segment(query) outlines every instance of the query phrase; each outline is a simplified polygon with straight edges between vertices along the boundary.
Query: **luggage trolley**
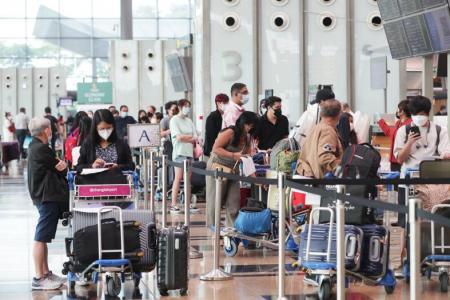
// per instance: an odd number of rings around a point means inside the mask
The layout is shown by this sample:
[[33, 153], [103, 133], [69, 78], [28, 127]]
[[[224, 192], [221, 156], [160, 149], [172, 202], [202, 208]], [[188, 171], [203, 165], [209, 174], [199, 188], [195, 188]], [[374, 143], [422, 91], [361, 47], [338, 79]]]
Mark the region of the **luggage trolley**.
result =
[[[76, 274], [71, 271], [68, 272], [69, 289], [73, 292], [76, 281], [84, 280], [90, 276], [95, 284], [97, 284], [99, 279], [99, 275], [103, 273], [107, 273], [105, 281], [106, 289], [106, 295], [114, 297], [118, 296], [120, 294], [122, 283], [125, 283], [125, 274], [130, 274], [134, 275], [131, 261], [125, 258], [124, 231], [124, 225], [122, 209], [116, 206], [104, 206], [106, 207], [99, 208], [97, 212], [98, 240], [98, 252], [99, 258], [93, 262], [80, 273]], [[102, 247], [102, 213], [106, 211], [110, 211], [115, 210], [119, 211], [120, 241], [120, 249], [114, 249], [104, 250]], [[120, 253], [120, 258], [116, 259], [103, 259], [102, 256], [107, 253]]]
[[[317, 207], [312, 209], [307, 233], [306, 246], [302, 245], [299, 251], [300, 266], [305, 269], [310, 276], [305, 278], [305, 283], [319, 287], [318, 295], [320, 299], [330, 299], [332, 289], [336, 281], [336, 250], [331, 248], [335, 247], [333, 239], [337, 238], [334, 233], [336, 229], [334, 227], [334, 213], [333, 209], [326, 207]], [[362, 240], [358, 239], [356, 234], [346, 233], [345, 240], [345, 261], [354, 261], [353, 270], [346, 270], [346, 275], [362, 281], [368, 284], [378, 286], [384, 286], [386, 293], [391, 294], [394, 292], [396, 284], [395, 278], [392, 271], [388, 269], [389, 255], [389, 234], [388, 230], [384, 228], [386, 233], [383, 239], [372, 236], [367, 244], [363, 236], [364, 233], [371, 230], [363, 225], [363, 229], [357, 229]], [[330, 223], [320, 225], [324, 233], [328, 232], [327, 238], [322, 235], [321, 240], [326, 241], [326, 247], [323, 247], [324, 251], [312, 251], [312, 225], [314, 212], [326, 211], [330, 213]], [[382, 272], [374, 276], [369, 276], [360, 272], [361, 266], [366, 263], [361, 257], [363, 248], [367, 247], [368, 243], [371, 250], [367, 261], [371, 262], [376, 261], [382, 263]], [[305, 260], [300, 259], [304, 254]], [[348, 284], [348, 280], [346, 280], [346, 285]]]
[[[427, 256], [422, 263], [425, 267], [425, 274], [429, 280], [432, 275], [433, 270], [438, 270], [440, 286], [440, 291], [444, 293], [448, 291], [450, 268], [450, 255], [444, 254], [446, 249], [450, 249], [450, 241], [447, 241], [447, 246], [445, 243], [445, 227], [441, 227], [440, 234], [440, 245], [436, 245], [435, 226], [433, 220], [431, 223], [431, 245], [432, 255]], [[439, 204], [432, 207], [432, 213], [436, 213], [439, 208], [450, 208], [450, 204]], [[440, 250], [441, 254], [437, 254], [435, 250]]]

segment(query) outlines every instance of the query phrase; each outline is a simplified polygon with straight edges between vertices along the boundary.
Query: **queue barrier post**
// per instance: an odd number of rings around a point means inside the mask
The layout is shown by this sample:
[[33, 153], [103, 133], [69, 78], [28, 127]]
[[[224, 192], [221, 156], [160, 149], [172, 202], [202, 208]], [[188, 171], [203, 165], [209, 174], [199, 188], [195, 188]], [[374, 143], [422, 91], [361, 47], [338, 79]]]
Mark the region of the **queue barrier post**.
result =
[[337, 263], [336, 267], [337, 277], [336, 287], [337, 291], [336, 295], [338, 300], [345, 300], [345, 208], [343, 203], [339, 196], [341, 194], [345, 194], [345, 186], [339, 184], [337, 187], [336, 216], [336, 220], [337, 254]]
[[214, 242], [214, 250], [213, 269], [208, 273], [200, 276], [200, 280], [205, 281], [222, 281], [229, 280], [233, 278], [231, 274], [227, 273], [220, 269], [219, 253], [220, 247], [220, 226], [221, 204], [221, 199], [222, 179], [218, 176], [218, 171], [216, 168], [215, 175], [215, 217]]
[[166, 229], [167, 219], [166, 205], [167, 191], [167, 155], [163, 155], [162, 158], [162, 227]]
[[143, 182], [144, 196], [144, 209], [147, 210], [148, 210], [149, 202], [148, 204], [149, 199], [148, 186], [149, 179], [148, 168], [148, 150], [145, 148], [143, 148], [143, 158], [142, 163], [143, 167], [141, 170], [142, 173], [143, 171], [143, 178], [144, 184]]
[[149, 207], [150, 211], [154, 212], [154, 193], [155, 189], [154, 182], [155, 170], [155, 166], [154, 157], [155, 153], [152, 149], [150, 152], [149, 158], [150, 164], [149, 169], [150, 175], [149, 173], [150, 180], [149, 178], [150, 184], [150, 192]]
[[[184, 184], [184, 196], [185, 208], [184, 206], [185, 213], [184, 218], [185, 216], [184, 225], [188, 232], [188, 240], [190, 240], [190, 214], [191, 192], [190, 174], [189, 170], [190, 166], [190, 161], [186, 159], [183, 162]], [[203, 254], [193, 248], [189, 246], [189, 258], [192, 259], [198, 259], [203, 257]]]
[[282, 172], [278, 172], [278, 192], [279, 206], [278, 243], [279, 243], [278, 248], [278, 300], [288, 300], [285, 296], [285, 218], [286, 220], [285, 211], [285, 187], [286, 175]]
[[420, 258], [421, 254], [420, 250], [421, 244], [420, 246], [421, 232], [420, 227], [421, 221], [417, 216], [417, 212], [416, 210], [421, 208], [422, 203], [421, 199], [415, 197], [411, 197], [408, 204], [409, 208], [409, 217], [410, 239], [410, 244], [409, 248], [410, 254], [410, 299], [418, 299], [421, 295], [421, 284], [420, 280], [421, 272], [421, 263]]

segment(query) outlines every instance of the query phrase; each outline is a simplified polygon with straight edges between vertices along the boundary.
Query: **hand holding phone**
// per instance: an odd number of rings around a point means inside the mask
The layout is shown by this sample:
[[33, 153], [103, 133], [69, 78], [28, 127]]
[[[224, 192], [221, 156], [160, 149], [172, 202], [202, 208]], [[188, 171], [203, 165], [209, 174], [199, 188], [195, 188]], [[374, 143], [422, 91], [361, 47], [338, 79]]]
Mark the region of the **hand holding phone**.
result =
[[419, 127], [415, 126], [411, 126], [410, 133], [416, 134], [416, 135], [420, 136], [420, 132]]

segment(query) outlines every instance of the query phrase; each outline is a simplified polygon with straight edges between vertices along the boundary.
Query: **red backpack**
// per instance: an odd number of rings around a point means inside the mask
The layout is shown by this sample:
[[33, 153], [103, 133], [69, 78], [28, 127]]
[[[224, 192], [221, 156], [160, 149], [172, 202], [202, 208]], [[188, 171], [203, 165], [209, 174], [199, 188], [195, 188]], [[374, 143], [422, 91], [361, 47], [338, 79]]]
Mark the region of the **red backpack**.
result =
[[65, 150], [65, 160], [71, 163], [72, 163], [72, 149], [76, 147], [77, 147], [79, 134], [78, 130], [75, 130], [72, 134], [68, 136], [65, 142], [64, 148]]

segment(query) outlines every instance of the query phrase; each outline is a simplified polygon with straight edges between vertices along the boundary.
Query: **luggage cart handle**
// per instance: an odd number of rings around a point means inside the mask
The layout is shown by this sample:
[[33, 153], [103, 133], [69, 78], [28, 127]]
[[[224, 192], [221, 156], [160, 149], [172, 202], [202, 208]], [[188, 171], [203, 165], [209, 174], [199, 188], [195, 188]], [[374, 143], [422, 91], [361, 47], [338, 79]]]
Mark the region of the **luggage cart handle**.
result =
[[[124, 236], [123, 216], [121, 207], [116, 206], [107, 206], [99, 208], [99, 209], [97, 213], [98, 227], [98, 233], [99, 259], [102, 259], [102, 254], [105, 253], [112, 253], [112, 252], [116, 253], [120, 252], [121, 254], [121, 259], [125, 259]], [[116, 210], [119, 212], [120, 238], [120, 242], [121, 248], [119, 249], [103, 250], [102, 245], [102, 233], [101, 229], [102, 213], [105, 211], [113, 211]]]
[[[432, 251], [432, 255], [435, 255], [435, 249], [441, 249], [441, 252], [444, 253], [445, 249], [449, 249], [450, 247], [449, 246], [445, 246], [445, 228], [441, 226], [441, 244], [440, 246], [436, 246], [435, 233], [435, 225], [434, 221], [431, 221], [431, 237]], [[431, 211], [434, 215], [439, 208], [450, 208], [450, 204], [438, 204], [433, 206]]]
[[310, 251], [311, 240], [313, 217], [314, 217], [314, 213], [322, 211], [326, 211], [330, 213], [329, 233], [328, 236], [327, 250], [326, 253], [322, 253], [322, 255], [327, 257], [327, 262], [330, 262], [331, 254], [331, 249], [332, 233], [334, 218], [334, 212], [331, 208], [327, 207], [316, 207], [311, 210], [310, 221], [308, 227], [308, 232], [306, 250], [306, 261], [310, 260], [309, 259]]

